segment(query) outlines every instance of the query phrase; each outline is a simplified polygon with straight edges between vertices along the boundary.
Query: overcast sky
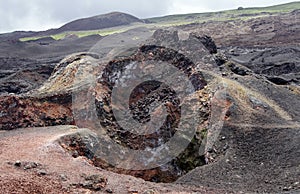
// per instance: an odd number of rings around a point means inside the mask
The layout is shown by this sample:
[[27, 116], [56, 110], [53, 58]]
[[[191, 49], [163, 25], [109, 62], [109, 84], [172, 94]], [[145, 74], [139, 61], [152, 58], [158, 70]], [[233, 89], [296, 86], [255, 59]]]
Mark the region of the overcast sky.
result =
[[216, 11], [230, 9], [235, 9], [240, 6], [244, 7], [265, 6], [290, 2], [293, 0], [25, 0], [0, 0], [0, 16], [1, 20], [0, 25], [0, 33], [21, 30], [45, 30], [51, 28], [57, 28], [66, 23], [75, 19], [97, 15], [115, 11], [119, 11], [129, 13], [140, 18], [146, 18], [150, 17], [182, 13], [194, 13]]

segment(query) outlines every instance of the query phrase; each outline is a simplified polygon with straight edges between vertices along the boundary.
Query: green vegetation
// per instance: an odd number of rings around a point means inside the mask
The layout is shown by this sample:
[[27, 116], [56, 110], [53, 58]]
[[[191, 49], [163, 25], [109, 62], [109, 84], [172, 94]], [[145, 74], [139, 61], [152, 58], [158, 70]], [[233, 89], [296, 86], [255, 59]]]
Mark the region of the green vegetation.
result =
[[124, 32], [130, 29], [143, 26], [146, 27], [160, 27], [177, 26], [189, 24], [194, 23], [200, 23], [210, 21], [219, 21], [242, 20], [247, 20], [259, 17], [263, 17], [267, 16], [271, 14], [284, 13], [290, 12], [297, 9], [300, 9], [300, 2], [294, 2], [290, 3], [268, 7], [256, 8], [238, 8], [234, 10], [223, 11], [219, 12], [197, 13], [176, 15], [172, 15], [168, 16], [152, 18], [146, 19], [153, 23], [149, 24], [134, 24], [127, 26], [122, 26], [111, 28], [104, 29], [100, 30], [84, 31], [79, 31], [65, 32], [48, 36], [25, 37], [20, 39], [20, 41], [27, 41], [41, 39], [39, 38], [51, 37], [56, 40], [62, 39], [69, 35], [75, 35], [79, 37], [83, 37], [91, 35], [99, 35], [104, 36], [112, 34]]
[[104, 36], [116, 33], [120, 33], [129, 30], [125, 28], [121, 28], [119, 29], [105, 29], [101, 30], [83, 31], [72, 31], [64, 32], [59, 34], [55, 34], [50, 36], [45, 36], [29, 37], [21, 38], [20, 41], [28, 41], [37, 40], [42, 38], [51, 37], [56, 40], [60, 40], [68, 36], [69, 35], [75, 35], [79, 37], [83, 37], [93, 35], [99, 35]]
[[19, 40], [23, 42], [29, 41], [36, 40], [47, 37], [50, 37], [48, 36], [42, 36], [38, 37], [30, 37], [20, 38]]

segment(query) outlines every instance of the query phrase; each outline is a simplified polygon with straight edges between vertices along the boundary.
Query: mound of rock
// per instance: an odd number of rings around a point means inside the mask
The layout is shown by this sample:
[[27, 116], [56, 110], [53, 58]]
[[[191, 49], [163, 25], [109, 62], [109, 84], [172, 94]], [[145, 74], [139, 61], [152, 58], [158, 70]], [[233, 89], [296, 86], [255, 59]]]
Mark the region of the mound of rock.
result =
[[[266, 192], [279, 192], [293, 182], [297, 182], [299, 171], [297, 167], [299, 144], [300, 97], [298, 88], [278, 86], [254, 71], [237, 62], [228, 61], [225, 56], [222, 63], [218, 63], [218, 59], [222, 58], [222, 54], [217, 53], [216, 46], [210, 37], [191, 34], [182, 40], [177, 32], [158, 30], [145, 44], [132, 48], [105, 61], [93, 53], [82, 53], [71, 55], [60, 62], [54, 69], [49, 79], [39, 88], [23, 95], [9, 95], [0, 97], [0, 128], [5, 129], [14, 129], [19, 127], [75, 124], [80, 127], [91, 129], [90, 133], [82, 132], [70, 133], [59, 138], [59, 143], [75, 158], [84, 156], [95, 166], [118, 173], [127, 174], [155, 182], [169, 182], [197, 186], [206, 185], [233, 190], [237, 188], [244, 191], [256, 192], [252, 185], [256, 184]], [[276, 179], [270, 180], [266, 175], [275, 176], [274, 172], [278, 172]], [[187, 79], [190, 85], [183, 85]], [[180, 153], [172, 155], [174, 150]], [[285, 180], [285, 174], [291, 175]], [[298, 189], [291, 186], [291, 190]]]

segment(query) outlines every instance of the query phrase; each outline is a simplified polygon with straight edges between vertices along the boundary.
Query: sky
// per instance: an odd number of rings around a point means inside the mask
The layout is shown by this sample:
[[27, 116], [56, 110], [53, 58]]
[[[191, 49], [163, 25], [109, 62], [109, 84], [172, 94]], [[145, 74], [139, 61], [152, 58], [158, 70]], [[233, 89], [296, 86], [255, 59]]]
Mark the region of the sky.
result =
[[259, 7], [279, 4], [291, 2], [293, 0], [25, 0], [0, 0], [0, 33], [22, 30], [28, 31], [31, 30], [35, 31], [46, 30], [52, 28], [57, 28], [68, 22], [81, 18], [108, 13], [114, 11], [118, 11], [128, 13], [140, 18], [146, 18], [166, 15], [188, 13], [196, 13], [234, 9], [241, 7]]

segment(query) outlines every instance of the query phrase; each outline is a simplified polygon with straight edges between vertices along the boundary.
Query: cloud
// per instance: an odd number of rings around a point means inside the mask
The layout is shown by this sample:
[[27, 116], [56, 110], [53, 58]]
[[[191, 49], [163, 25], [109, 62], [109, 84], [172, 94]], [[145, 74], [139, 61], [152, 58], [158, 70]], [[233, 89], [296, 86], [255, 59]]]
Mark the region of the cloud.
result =
[[10, 0], [5, 2], [1, 2], [0, 9], [0, 16], [1, 20], [0, 27], [0, 32], [8, 31], [13, 30], [17, 30], [28, 29], [26, 30], [35, 29], [41, 29], [46, 28], [59, 24], [57, 20], [50, 15], [50, 13], [41, 7], [40, 4], [35, 4], [34, 0], [22, 1], [14, 0]]
[[83, 0], [26, 0], [28, 1], [12, 0], [6, 1], [0, 0], [0, 15], [1, 19], [0, 28], [0, 32], [3, 32], [15, 30], [39, 30], [58, 27], [72, 20], [106, 13], [114, 11], [119, 11], [129, 13], [138, 17], [145, 18], [160, 15], [164, 15], [171, 0], [153, 0], [151, 1], [139, 0]]
[[0, 33], [3, 32], [19, 30], [45, 30], [51, 28], [56, 28], [72, 20], [106, 13], [114, 11], [119, 11], [128, 13], [136, 16], [140, 18], [145, 18], [170, 14], [182, 13], [201, 12], [229, 9], [234, 9], [240, 6], [246, 7], [253, 6], [262, 6], [290, 2], [287, 0], [275, 0], [271, 1], [267, 0], [215, 0], [136, 0], [29, 0], [25, 1], [15, 0], [0, 0], [0, 16], [1, 20], [0, 25]]

